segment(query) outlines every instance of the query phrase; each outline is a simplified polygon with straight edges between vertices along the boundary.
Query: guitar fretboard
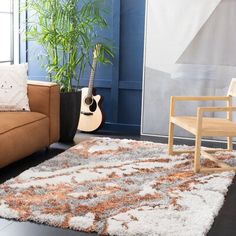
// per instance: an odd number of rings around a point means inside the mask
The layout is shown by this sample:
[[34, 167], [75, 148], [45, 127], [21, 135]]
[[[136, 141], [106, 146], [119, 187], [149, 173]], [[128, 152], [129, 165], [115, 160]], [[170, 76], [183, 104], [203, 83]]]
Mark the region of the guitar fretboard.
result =
[[92, 97], [92, 94], [94, 85], [94, 81], [95, 75], [98, 59], [98, 57], [100, 53], [101, 44], [97, 44], [94, 51], [93, 56], [93, 61], [90, 75], [88, 89], [88, 95], [86, 96], [91, 97]]

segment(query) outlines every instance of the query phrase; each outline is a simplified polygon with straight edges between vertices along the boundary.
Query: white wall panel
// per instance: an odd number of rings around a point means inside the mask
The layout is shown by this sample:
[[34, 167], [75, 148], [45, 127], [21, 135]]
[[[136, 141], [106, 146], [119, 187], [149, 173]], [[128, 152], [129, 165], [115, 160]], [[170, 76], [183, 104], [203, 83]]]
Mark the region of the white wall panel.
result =
[[[149, 135], [168, 135], [169, 105], [170, 97], [176, 95], [225, 95], [232, 77], [236, 77], [236, 33], [235, 29], [236, 15], [236, 0], [197, 0], [147, 0], [146, 28], [145, 45], [143, 97], [142, 120], [142, 134]], [[216, 105], [212, 102], [204, 103], [182, 103], [177, 108], [178, 114], [195, 115], [197, 106], [211, 106]], [[175, 132], [177, 136], [188, 136], [190, 135], [179, 129]]]

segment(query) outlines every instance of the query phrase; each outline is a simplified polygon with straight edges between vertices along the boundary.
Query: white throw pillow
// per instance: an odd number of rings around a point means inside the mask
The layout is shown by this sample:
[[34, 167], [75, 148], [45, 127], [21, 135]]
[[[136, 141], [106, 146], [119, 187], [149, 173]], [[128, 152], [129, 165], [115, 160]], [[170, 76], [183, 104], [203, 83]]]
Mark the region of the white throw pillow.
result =
[[29, 111], [29, 103], [27, 93], [27, 81], [28, 75], [27, 77], [28, 65], [26, 64], [20, 64], [16, 65], [1, 65], [0, 68], [0, 111]]

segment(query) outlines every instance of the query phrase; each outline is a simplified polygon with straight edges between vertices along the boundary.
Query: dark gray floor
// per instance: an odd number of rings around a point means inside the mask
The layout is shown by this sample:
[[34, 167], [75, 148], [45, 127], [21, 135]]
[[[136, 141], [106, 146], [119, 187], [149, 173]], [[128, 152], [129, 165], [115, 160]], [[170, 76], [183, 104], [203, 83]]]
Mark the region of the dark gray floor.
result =
[[[82, 236], [93, 236], [97, 234], [88, 234], [80, 232], [69, 230], [65, 230], [49, 226], [37, 224], [30, 222], [19, 222], [10, 220], [0, 219], [0, 236], [75, 236], [73, 235]], [[210, 231], [207, 236], [236, 236], [236, 177], [233, 183], [229, 189], [225, 202]], [[63, 151], [72, 145], [72, 144], [67, 145], [63, 144], [57, 144], [53, 145], [51, 149], [47, 151], [43, 150], [28, 157], [7, 167], [0, 170], [0, 184], [9, 179], [18, 175], [25, 170], [55, 156]], [[148, 140], [150, 141], [166, 143], [167, 139], [166, 138], [146, 137], [134, 136], [120, 135], [118, 136], [105, 133], [100, 133], [99, 136], [107, 136], [121, 138], [130, 138], [138, 140]], [[215, 144], [208, 142], [204, 142], [204, 146], [215, 147], [225, 147], [225, 145], [219, 143]], [[194, 141], [184, 140], [176, 140], [176, 144], [181, 144], [194, 145]], [[76, 142], [79, 142], [80, 138], [86, 138], [91, 135], [78, 134], [80, 135], [75, 138]]]

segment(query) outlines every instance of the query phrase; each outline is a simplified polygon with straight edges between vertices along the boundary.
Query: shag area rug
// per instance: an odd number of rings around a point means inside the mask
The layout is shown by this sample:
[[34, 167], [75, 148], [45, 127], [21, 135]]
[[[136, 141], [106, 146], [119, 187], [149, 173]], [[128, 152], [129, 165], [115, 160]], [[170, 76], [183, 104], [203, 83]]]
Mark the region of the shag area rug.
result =
[[[14, 178], [0, 185], [0, 217], [23, 221], [32, 221], [60, 227], [89, 232], [97, 232], [102, 235], [147, 236], [166, 235], [177, 236], [206, 235], [224, 201], [225, 196], [234, 176], [234, 172], [228, 172], [209, 174], [196, 174], [192, 172], [193, 156], [188, 154], [177, 156], [167, 156], [167, 145], [150, 142], [104, 138], [93, 138], [84, 141], [52, 159], [26, 171]], [[233, 154], [218, 154], [219, 159], [232, 160]], [[202, 165], [213, 165], [208, 161], [203, 161]]]

